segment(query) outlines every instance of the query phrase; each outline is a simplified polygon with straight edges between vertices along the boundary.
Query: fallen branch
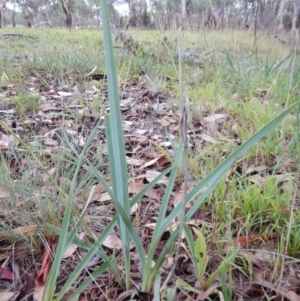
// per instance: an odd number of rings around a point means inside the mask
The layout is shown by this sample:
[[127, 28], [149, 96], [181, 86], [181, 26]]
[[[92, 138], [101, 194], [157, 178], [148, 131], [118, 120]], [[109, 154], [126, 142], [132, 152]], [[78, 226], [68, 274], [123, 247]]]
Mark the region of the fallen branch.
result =
[[46, 23], [49, 27], [53, 28], [53, 24], [52, 26], [51, 22], [43, 22], [39, 23], [33, 26], [33, 28], [36, 28], [40, 26], [45, 24], [46, 26]]
[[11, 33], [5, 33], [0, 36], [3, 38], [13, 36], [17, 37], [21, 37], [30, 38], [35, 40], [38, 38], [28, 35], [19, 34]]

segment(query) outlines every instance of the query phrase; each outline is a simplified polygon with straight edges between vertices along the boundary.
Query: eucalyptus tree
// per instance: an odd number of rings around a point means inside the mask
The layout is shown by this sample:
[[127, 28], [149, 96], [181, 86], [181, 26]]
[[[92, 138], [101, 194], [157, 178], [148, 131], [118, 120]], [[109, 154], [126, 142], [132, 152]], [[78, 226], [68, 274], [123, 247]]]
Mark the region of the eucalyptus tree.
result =
[[70, 11], [70, 7], [71, 1], [69, 0], [60, 0], [62, 5], [63, 11], [65, 15], [65, 25], [69, 28], [73, 27], [72, 26], [72, 16]]
[[[127, 27], [131, 26], [132, 27], [138, 27], [141, 25], [146, 25], [143, 21], [143, 16], [147, 15], [147, 19], [149, 16], [149, 22], [145, 22], [150, 26], [153, 27], [155, 22], [154, 20], [155, 10], [155, 0], [111, 0], [108, 2], [112, 2], [113, 6], [116, 7], [120, 4], [126, 4], [128, 5], [129, 13]], [[170, 3], [174, 0], [169, 0]]]
[[126, 27], [127, 30], [130, 27], [137, 27], [139, 22], [139, 17], [138, 13], [139, 13], [138, 5], [139, 0], [127, 0], [129, 1], [124, 1], [128, 4], [129, 8], [129, 16], [128, 21]]
[[[130, 27], [151, 26], [152, 28], [173, 29], [179, 26], [178, 21], [180, 16], [185, 27], [196, 28], [205, 26], [220, 28], [232, 27], [237, 28], [249, 28], [254, 22], [257, 11], [257, 28], [263, 29], [276, 27], [279, 28], [287, 27], [295, 29], [300, 22], [299, 9], [300, 11], [300, 0], [107, 0], [110, 11], [112, 25], [116, 27], [121, 27], [127, 24], [127, 28]], [[87, 27], [101, 24], [101, 13], [99, 0], [0, 0], [0, 26], [3, 25], [3, 16], [7, 2], [15, 3], [18, 8], [17, 11], [22, 12], [27, 26], [43, 24], [46, 22], [51, 25], [60, 26], [64, 25], [68, 27], [77, 26]], [[124, 11], [120, 10], [121, 6], [128, 5], [128, 15]]]
[[51, 13], [52, 14], [55, 9], [55, 5], [56, 1], [46, 0], [13, 0], [14, 8], [14, 13], [17, 6], [19, 11], [21, 11], [26, 23], [26, 26], [31, 27], [31, 25], [44, 21], [50, 22], [49, 14]]
[[6, 3], [9, 1], [7, 0], [1, 0], [0, 3], [0, 28], [2, 28], [2, 25], [4, 17], [4, 13], [6, 8]]
[[181, 0], [175, 0], [171, 1], [165, 0], [158, 1], [160, 0], [153, 0], [152, 3], [152, 12], [156, 28], [167, 29], [173, 28], [177, 27], [178, 15], [180, 15], [181, 7]]
[[38, 1], [30, 0], [17, 0], [17, 3], [20, 9], [25, 20], [26, 24], [27, 27], [31, 27], [33, 22], [33, 18], [37, 16]]
[[283, 27], [283, 15], [284, 11], [287, 1], [288, 0], [281, 0], [280, 3], [277, 14], [278, 29], [282, 29]]
[[97, 7], [94, 7], [94, 3], [100, 1], [98, 1], [75, 0], [72, 4], [69, 9], [72, 11], [73, 15], [73, 20], [74, 26], [87, 27], [98, 25], [99, 18], [97, 18], [97, 13], [99, 13], [99, 11], [97, 11]]
[[188, 22], [187, 17], [188, 17], [187, 12], [187, 0], [181, 0], [181, 15], [182, 23], [183, 27], [186, 27], [187, 25], [187, 20]]

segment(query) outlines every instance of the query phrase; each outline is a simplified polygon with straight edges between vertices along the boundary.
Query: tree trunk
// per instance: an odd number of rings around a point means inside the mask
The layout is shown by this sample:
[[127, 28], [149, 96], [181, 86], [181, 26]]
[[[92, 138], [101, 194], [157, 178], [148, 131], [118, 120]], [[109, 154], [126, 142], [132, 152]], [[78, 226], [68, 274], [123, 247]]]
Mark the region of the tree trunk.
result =
[[265, 24], [265, 1], [261, 0], [259, 2], [259, 19], [260, 29], [263, 29]]
[[248, 18], [249, 20], [249, 15], [248, 4], [248, 0], [245, 0], [245, 8], [244, 6], [245, 15], [244, 28], [248, 29], [249, 27]]
[[280, 5], [279, 7], [277, 16], [278, 28], [280, 31], [283, 27], [283, 14], [284, 10], [287, 0], [281, 0]]
[[4, 13], [6, 6], [6, 2], [7, 4], [8, 0], [4, 0], [0, 1], [0, 28], [2, 28], [4, 20]]
[[206, 7], [206, 16], [205, 27], [208, 27], [210, 30], [213, 25], [217, 25], [215, 23], [215, 20], [213, 14], [213, 10], [212, 5], [210, 5]]
[[130, 27], [137, 27], [137, 0], [130, 0], [129, 3], [129, 15], [128, 22], [126, 26], [126, 30]]
[[219, 29], [220, 27], [223, 31], [224, 29], [224, 22], [225, 10], [226, 4], [227, 6], [226, 0], [225, 0], [220, 8], [218, 8], [218, 15], [217, 26], [219, 23]]
[[[98, 6], [96, 7], [96, 11], [97, 25], [98, 30], [100, 27], [101, 22], [100, 21], [100, 10]], [[121, 21], [120, 22], [121, 24]], [[123, 26], [122, 27], [123, 29]]]
[[254, 33], [254, 48], [257, 56], [257, 35], [258, 19], [258, 13], [260, 5], [260, 0], [257, 0], [256, 10], [255, 15]]
[[300, 27], [300, 5], [299, 0], [294, 0], [293, 3], [293, 12], [294, 10], [293, 14], [294, 14], [293, 18], [293, 22], [292, 29], [295, 30], [299, 29]]
[[16, 1], [14, 0], [13, 7], [13, 12], [12, 19], [13, 27], [17, 26], [16, 25], [15, 18], [16, 13], [15, 12], [15, 6], [16, 2], [15, 4]]
[[298, 12], [295, 25], [296, 30], [299, 30], [300, 28], [300, 9], [299, 7]]
[[181, 12], [182, 24], [183, 28], [185, 28], [187, 24], [188, 18], [187, 18], [188, 16], [187, 15], [186, 0], [181, 0]]
[[26, 24], [26, 26], [30, 28], [32, 25], [30, 17], [28, 10], [28, 9], [24, 4], [22, 10], [22, 11]]
[[155, 22], [154, 21], [153, 11], [152, 4], [151, 0], [148, 2], [149, 7], [150, 19], [150, 27], [154, 27], [155, 23], [154, 25]]
[[2, 28], [3, 16], [4, 11], [2, 2], [0, 5], [0, 28]]
[[143, 10], [141, 1], [140, 0], [137, 4], [136, 8], [137, 18], [137, 27], [140, 28], [142, 24], [142, 18]]
[[69, 28], [73, 27], [72, 26], [72, 18], [71, 14], [69, 10], [69, 0], [61, 0], [62, 5], [65, 16], [65, 25]]

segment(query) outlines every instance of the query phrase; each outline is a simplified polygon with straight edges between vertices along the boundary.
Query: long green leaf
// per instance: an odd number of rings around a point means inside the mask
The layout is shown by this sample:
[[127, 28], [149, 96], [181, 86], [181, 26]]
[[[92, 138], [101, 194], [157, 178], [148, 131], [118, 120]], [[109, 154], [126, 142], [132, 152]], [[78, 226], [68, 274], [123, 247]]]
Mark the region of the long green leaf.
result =
[[[72, 242], [72, 243], [79, 247], [89, 251], [89, 250], [94, 249], [95, 249], [96, 253], [93, 255], [97, 254], [103, 261], [109, 260], [109, 258], [106, 254], [101, 248], [101, 246], [97, 246], [96, 249], [94, 245], [88, 242], [86, 242], [81, 239], [75, 236]], [[61, 231], [61, 229], [51, 224], [46, 224], [46, 228], [52, 231], [58, 235], [60, 235]]]
[[[147, 260], [147, 264], [146, 271], [143, 271], [143, 282], [142, 287], [143, 291], [149, 291], [151, 288], [153, 283], [151, 282], [153, 278], [149, 277], [152, 266], [152, 262], [158, 245], [162, 236], [165, 231], [162, 227], [165, 217], [167, 208], [169, 201], [174, 185], [183, 151], [183, 143], [181, 143], [175, 160], [165, 193], [162, 200], [155, 228], [152, 237], [151, 242], [148, 253]], [[155, 264], [153, 271], [154, 274], [158, 273], [161, 266]]]
[[106, 262], [105, 262], [95, 271], [80, 285], [68, 299], [68, 301], [71, 301], [78, 300], [78, 299], [80, 295], [88, 286], [91, 283], [102, 274], [109, 268], [110, 262], [108, 261]]
[[164, 247], [160, 253], [160, 254], [157, 260], [156, 261], [154, 268], [151, 271], [148, 282], [149, 284], [153, 282], [156, 276], [159, 271], [158, 270], [162, 265], [165, 259], [166, 255], [166, 254], [170, 253], [171, 249], [172, 249], [174, 240], [178, 237], [178, 233], [179, 227], [177, 227], [172, 233]]
[[[226, 173], [226, 172], [235, 161], [239, 157], [256, 144], [263, 137], [277, 126], [299, 103], [296, 103], [282, 113], [262, 128], [227, 158], [215, 169], [208, 175], [196, 186], [188, 193], [187, 198], [187, 203], [191, 202], [201, 191], [202, 194], [197, 200], [184, 217], [184, 221], [187, 222], [205, 200], [207, 196], [211, 193], [220, 180]], [[156, 263], [159, 265], [163, 263], [164, 257], [170, 249], [179, 232], [179, 227], [177, 227], [172, 234], [165, 245], [158, 258]], [[167, 228], [171, 224], [174, 219], [180, 212], [181, 208], [180, 203], [170, 214], [166, 219], [162, 228]], [[153, 275], [149, 276], [153, 278]]]
[[102, 0], [101, 5], [103, 20], [104, 45], [106, 66], [107, 70], [108, 91], [110, 111], [110, 116], [109, 120], [113, 155], [117, 183], [115, 183], [114, 191], [119, 201], [122, 205], [127, 214], [130, 214], [130, 208], [128, 200], [128, 188], [126, 159], [124, 141], [123, 135], [122, 122], [119, 99], [119, 93], [118, 89], [115, 62], [114, 58], [110, 27], [109, 14], [106, 0]]
[[186, 238], [186, 240], [188, 244], [191, 256], [192, 261], [194, 266], [197, 278], [198, 281], [200, 278], [200, 274], [198, 268], [197, 270], [198, 263], [197, 265], [197, 260], [195, 252], [194, 241], [192, 236], [192, 232], [191, 231], [186, 223], [184, 223], [183, 226]]
[[96, 127], [92, 132], [87, 142], [78, 158], [75, 170], [70, 187], [69, 193], [66, 206], [65, 212], [58, 243], [55, 256], [54, 261], [51, 268], [45, 285], [45, 290], [43, 295], [46, 299], [44, 300], [53, 300], [53, 295], [55, 291], [56, 280], [58, 275], [61, 261], [64, 253], [66, 249], [72, 242], [75, 236], [78, 225], [73, 230], [69, 236], [68, 230], [70, 218], [72, 207], [72, 203], [74, 196], [75, 187], [77, 178], [84, 159], [84, 155], [87, 151], [89, 147], [92, 140], [96, 133]]
[[54, 293], [55, 293], [56, 283], [59, 272], [61, 262], [64, 252], [71, 242], [70, 240], [68, 243], [68, 230], [70, 219], [72, 208], [72, 204], [77, 177], [81, 167], [83, 160], [83, 156], [85, 148], [79, 157], [78, 160], [72, 181], [70, 187], [69, 194], [64, 215], [61, 234], [59, 238], [53, 263], [51, 268], [45, 285], [45, 289], [43, 295], [43, 300], [47, 300], [52, 301]]
[[118, 212], [118, 213], [122, 219], [125, 226], [131, 236], [138, 253], [140, 258], [140, 262], [142, 267], [142, 270], [145, 271], [146, 266], [146, 262], [145, 258], [146, 258], [144, 250], [143, 245], [129, 217], [127, 215], [125, 211], [121, 205], [116, 201], [114, 203]]
[[[95, 167], [89, 160], [86, 156], [85, 158], [85, 160], [88, 164], [95, 176], [96, 174], [97, 176], [97, 177], [100, 182], [104, 187], [111, 198], [115, 198], [115, 196], [113, 192], [107, 184], [105, 180], [104, 180], [99, 172]], [[100, 121], [99, 121], [91, 133], [88, 139], [84, 148], [83, 153], [85, 154], [90, 145], [94, 138], [98, 130], [100, 125]], [[69, 147], [76, 156], [79, 157], [79, 154], [77, 150], [71, 142], [67, 139], [66, 140], [66, 141]]]
[[[185, 221], [188, 221], [211, 192], [233, 163], [241, 156], [258, 142], [262, 138], [266, 135], [278, 125], [298, 104], [298, 102], [287, 109], [271, 121], [265, 126], [258, 131], [248, 140], [222, 162], [212, 171], [197, 185], [187, 194], [187, 203], [191, 202], [198, 194], [202, 192], [202, 194], [199, 198], [190, 209], [185, 216]], [[165, 220], [163, 228], [167, 228], [179, 213], [181, 209], [180, 203], [169, 215]]]
[[[110, 116], [105, 116], [105, 126], [107, 142], [109, 156], [111, 176], [113, 184], [114, 191], [118, 190], [117, 191], [117, 198], [112, 199], [116, 207], [116, 210], [120, 235], [122, 242], [122, 249], [124, 261], [125, 271], [126, 289], [129, 289], [131, 280], [130, 279], [130, 251], [129, 247], [130, 243], [130, 236], [127, 230], [125, 219], [131, 224], [130, 219], [130, 208], [128, 192], [127, 185], [126, 186], [126, 191], [121, 191], [118, 187], [123, 185], [117, 185], [120, 181], [120, 175], [122, 178], [122, 168], [119, 172], [116, 165], [117, 160], [115, 159], [116, 152], [114, 152], [115, 146], [113, 142], [113, 137], [118, 133], [111, 133], [111, 127]], [[125, 174], [126, 182], [127, 180], [127, 168]], [[120, 210], [122, 210], [123, 215], [120, 218]], [[129, 212], [127, 212], [127, 207], [129, 208]], [[127, 192], [127, 197], [124, 196]], [[136, 234], [135, 237], [139, 238]], [[135, 242], [138, 243], [138, 241]]]
[[202, 284], [203, 280], [209, 259], [207, 252], [207, 247], [205, 239], [202, 233], [202, 232], [195, 228], [193, 228], [194, 231], [198, 237], [195, 242], [194, 245], [194, 253], [197, 259], [196, 268], [198, 272], [199, 277], [198, 280], [201, 286]]
[[110, 234], [113, 229], [115, 223], [112, 222], [111, 221], [100, 236], [92, 246], [91, 248], [77, 266], [68, 279], [61, 289], [55, 300], [56, 301], [57, 301], [61, 300], [64, 295], [67, 291], [69, 289], [70, 283], [72, 284], [85, 268], [90, 261], [97, 252], [98, 252], [99, 248], [103, 243], [106, 237]]
[[218, 267], [208, 278], [206, 284], [206, 288], [209, 288], [222, 271], [223, 270], [228, 270], [226, 269], [227, 265], [228, 265], [233, 262], [239, 251], [239, 249], [235, 249], [233, 253], [229, 255], [227, 253], [226, 256], [222, 261]]
[[171, 166], [164, 171], [159, 174], [156, 178], [149, 183], [142, 189], [132, 198], [130, 206], [132, 207], [134, 205], [152, 188], [159, 183], [159, 181], [163, 179], [164, 176], [170, 172], [173, 168], [173, 166]]
[[154, 288], [154, 299], [152, 300], [156, 301], [160, 301], [161, 300], [160, 297], [160, 292], [161, 278], [160, 274], [157, 274], [156, 279], [155, 277]]
[[[108, 92], [110, 111], [110, 116], [105, 118], [107, 140], [110, 150], [110, 168], [113, 185], [113, 190], [116, 195], [116, 199], [122, 207], [128, 218], [130, 217], [130, 205], [128, 191], [128, 187], [127, 170], [125, 150], [123, 134], [121, 113], [119, 99], [119, 94], [117, 82], [116, 68], [115, 64], [110, 25], [108, 6], [106, 0], [102, 0], [101, 3], [104, 40], [105, 59], [106, 63], [108, 87]], [[129, 248], [130, 242], [130, 236], [122, 220], [119, 218], [119, 228], [122, 241], [122, 249], [124, 258], [124, 262], [126, 279], [126, 288], [129, 289], [131, 281], [130, 278], [130, 252]]]
[[67, 236], [66, 249], [73, 243], [74, 238], [75, 238], [77, 233], [79, 229], [86, 211], [91, 201], [95, 190], [95, 186], [93, 187], [92, 187], [91, 191], [90, 191], [88, 199], [81, 214], [79, 219], [72, 230], [70, 234]]
[[[193, 198], [197, 196], [199, 192], [207, 185], [214, 183], [213, 187], [215, 187], [220, 180], [226, 173], [227, 171], [236, 160], [251, 148], [261, 139], [265, 136], [271, 131], [294, 109], [300, 104], [296, 103], [276, 117], [265, 126], [259, 130], [221, 163], [220, 162], [219, 166], [215, 169], [188, 193], [187, 199], [189, 203]], [[201, 204], [197, 200], [188, 212], [185, 217], [185, 221], [189, 220], [197, 210]]]

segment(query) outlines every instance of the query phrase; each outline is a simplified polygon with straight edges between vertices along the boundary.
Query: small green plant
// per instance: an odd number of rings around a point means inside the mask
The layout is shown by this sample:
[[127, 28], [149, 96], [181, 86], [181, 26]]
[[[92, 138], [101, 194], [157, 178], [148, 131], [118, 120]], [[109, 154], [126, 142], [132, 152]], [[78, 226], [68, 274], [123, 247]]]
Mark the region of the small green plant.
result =
[[38, 107], [38, 97], [30, 95], [18, 94], [10, 99], [10, 103], [15, 106], [16, 110], [18, 115], [22, 115], [27, 111], [33, 111], [37, 109]]
[[234, 250], [228, 249], [226, 257], [222, 261], [219, 266], [212, 274], [207, 277], [205, 275], [209, 260], [209, 257], [206, 243], [205, 238], [200, 230], [194, 227], [193, 230], [197, 236], [196, 240], [194, 241], [192, 232], [189, 228], [187, 224], [184, 224], [184, 230], [186, 235], [186, 239], [188, 243], [190, 255], [195, 271], [197, 278], [197, 282], [194, 288], [189, 284], [183, 280], [179, 278], [176, 282], [177, 286], [187, 291], [192, 292], [200, 293], [206, 291], [211, 286], [218, 276], [222, 275], [227, 269], [227, 266], [231, 264], [238, 253], [238, 249]]
[[38, 97], [34, 96], [29, 96], [26, 102], [27, 102], [27, 106], [29, 111], [34, 111], [38, 109]]
[[14, 105], [16, 109], [18, 114], [20, 115], [24, 113], [26, 110], [24, 106], [23, 99], [22, 95], [20, 94], [16, 96], [11, 99], [10, 102]]

